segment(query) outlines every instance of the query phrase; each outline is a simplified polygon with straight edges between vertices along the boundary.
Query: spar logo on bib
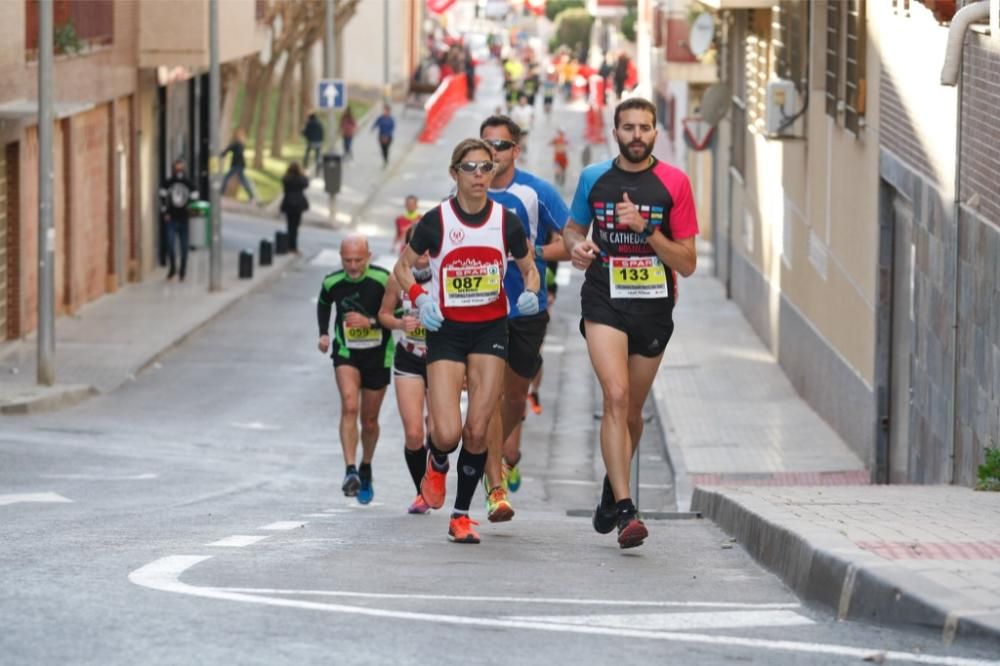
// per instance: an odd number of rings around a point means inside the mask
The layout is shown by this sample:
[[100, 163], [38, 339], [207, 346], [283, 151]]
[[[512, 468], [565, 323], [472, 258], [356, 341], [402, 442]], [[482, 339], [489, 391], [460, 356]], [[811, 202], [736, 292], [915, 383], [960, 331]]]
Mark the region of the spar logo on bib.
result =
[[452, 243], [456, 245], [461, 245], [464, 240], [465, 236], [464, 230], [458, 228], [454, 228], [449, 233], [449, 238]]
[[485, 305], [493, 302], [499, 297], [502, 280], [502, 271], [499, 263], [490, 261], [482, 261], [472, 258], [450, 262], [443, 267], [443, 279], [446, 307], [463, 307]]

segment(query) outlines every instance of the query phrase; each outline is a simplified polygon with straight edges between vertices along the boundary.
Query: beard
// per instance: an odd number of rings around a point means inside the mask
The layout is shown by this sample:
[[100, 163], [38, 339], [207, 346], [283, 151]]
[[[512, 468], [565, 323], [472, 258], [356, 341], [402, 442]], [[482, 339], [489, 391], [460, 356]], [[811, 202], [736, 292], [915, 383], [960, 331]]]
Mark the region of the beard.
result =
[[635, 164], [641, 163], [647, 160], [651, 154], [654, 146], [654, 142], [647, 143], [640, 141], [635, 141], [631, 143], [626, 143], [616, 138], [620, 149], [621, 156], [628, 161]]

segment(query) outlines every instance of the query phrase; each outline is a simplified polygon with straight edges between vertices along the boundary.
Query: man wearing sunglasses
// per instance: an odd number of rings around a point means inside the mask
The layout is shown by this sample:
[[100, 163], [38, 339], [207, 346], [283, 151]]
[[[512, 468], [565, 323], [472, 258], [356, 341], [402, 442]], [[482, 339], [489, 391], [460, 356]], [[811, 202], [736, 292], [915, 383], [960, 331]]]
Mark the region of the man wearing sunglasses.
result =
[[[492, 523], [510, 520], [514, 513], [506, 491], [517, 492], [522, 478], [519, 469], [521, 428], [530, 383], [541, 367], [541, 349], [549, 320], [546, 291], [539, 292], [540, 310], [536, 313], [524, 313], [517, 306], [517, 300], [525, 288], [519, 272], [508, 269], [503, 283], [511, 306], [509, 314], [507, 366], [504, 373], [504, 397], [499, 409], [499, 427], [491, 428], [490, 453], [486, 470], [488, 516]], [[570, 212], [557, 190], [551, 184], [532, 174], [516, 168], [515, 164], [521, 150], [522, 129], [513, 119], [502, 115], [493, 115], [482, 122], [479, 136], [493, 148], [497, 168], [488, 192], [490, 199], [515, 212], [523, 224], [529, 242], [535, 249], [534, 263], [540, 275], [545, 275], [546, 261], [569, 260], [559, 236], [570, 217]], [[554, 242], [543, 244], [550, 235], [556, 236]]]
[[[568, 224], [563, 237], [574, 267], [586, 271], [581, 291], [581, 329], [603, 393], [603, 414], [600, 434], [601, 448], [606, 470], [601, 500], [592, 518], [595, 531], [604, 534], [617, 529], [620, 548], [641, 546], [648, 533], [630, 496], [630, 466], [643, 430], [642, 408], [673, 330], [672, 312], [676, 298], [676, 273], [689, 277], [696, 268], [695, 238], [698, 228], [690, 183], [685, 173], [651, 156], [657, 134], [655, 108], [648, 100], [633, 97], [617, 105], [614, 115], [614, 130], [620, 149], [619, 157], [586, 167], [580, 177], [571, 207], [575, 222]], [[586, 237], [593, 224], [592, 239]]]
[[[492, 147], [478, 139], [465, 139], [454, 148], [449, 173], [456, 183], [457, 193], [423, 215], [393, 271], [401, 289], [407, 292], [426, 328], [428, 401], [431, 417], [428, 463], [420, 493], [430, 508], [439, 508], [444, 504], [448, 454], [459, 447], [457, 495], [449, 524], [449, 538], [458, 543], [480, 543], [468, 514], [473, 495], [482, 476], [487, 456], [487, 428], [501, 392], [507, 348], [507, 297], [504, 288], [509, 256], [513, 257], [525, 287], [517, 300], [517, 307], [526, 314], [539, 312], [540, 277], [533, 261], [524, 228], [516, 214], [489, 200], [486, 195], [494, 170]], [[427, 289], [415, 282], [412, 267], [423, 253], [430, 253], [432, 276]], [[468, 409], [464, 427], [461, 419], [460, 396], [467, 377]]]

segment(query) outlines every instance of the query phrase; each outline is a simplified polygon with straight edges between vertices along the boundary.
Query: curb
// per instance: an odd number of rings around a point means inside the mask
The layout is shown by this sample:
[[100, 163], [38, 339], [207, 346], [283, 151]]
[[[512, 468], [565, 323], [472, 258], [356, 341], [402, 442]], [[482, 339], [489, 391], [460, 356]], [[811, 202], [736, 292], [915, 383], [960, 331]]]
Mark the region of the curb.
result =
[[[48, 411], [55, 411], [73, 406], [91, 397], [103, 394], [96, 387], [83, 385], [70, 385], [47, 387], [40, 390], [30, 385], [25, 385], [25, 399], [15, 398], [0, 404], [0, 414], [9, 415], [25, 415]], [[276, 262], [272, 265], [272, 269], [246, 290], [221, 303], [219, 307], [202, 320], [193, 324], [189, 329], [180, 333], [171, 341], [140, 362], [120, 381], [107, 389], [104, 394], [111, 393], [146, 370], [166, 353], [179, 345], [251, 294], [277, 280], [283, 272], [301, 262], [303, 258], [293, 257], [280, 264]]]
[[674, 476], [675, 505], [678, 512], [687, 512], [691, 510], [693, 489], [681, 449], [673, 440], [671, 434], [673, 430], [666, 404], [666, 398], [660, 385], [660, 374], [665, 368], [661, 365], [654, 380], [651, 393], [656, 416], [660, 423], [664, 454]]
[[959, 636], [1000, 640], [1000, 610], [975, 609], [971, 600], [879, 557], [861, 550], [845, 538], [803, 527], [800, 531], [782, 525], [777, 511], [771, 506], [738, 496], [738, 489], [709, 489], [698, 487], [694, 492], [691, 505], [733, 537], [763, 566], [777, 575], [803, 600], [819, 603], [834, 611], [839, 619], [850, 619], [885, 624], [900, 624], [939, 631], [944, 642], [949, 644]]

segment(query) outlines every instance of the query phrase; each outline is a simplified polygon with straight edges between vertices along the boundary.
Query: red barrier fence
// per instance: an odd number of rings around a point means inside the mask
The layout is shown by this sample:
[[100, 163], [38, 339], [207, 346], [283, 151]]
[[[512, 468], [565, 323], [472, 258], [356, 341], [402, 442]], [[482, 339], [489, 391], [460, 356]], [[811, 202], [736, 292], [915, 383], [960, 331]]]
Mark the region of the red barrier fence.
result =
[[425, 124], [418, 140], [423, 143], [431, 143], [437, 140], [441, 132], [459, 107], [467, 103], [467, 77], [463, 74], [447, 76], [424, 105], [425, 113]]

